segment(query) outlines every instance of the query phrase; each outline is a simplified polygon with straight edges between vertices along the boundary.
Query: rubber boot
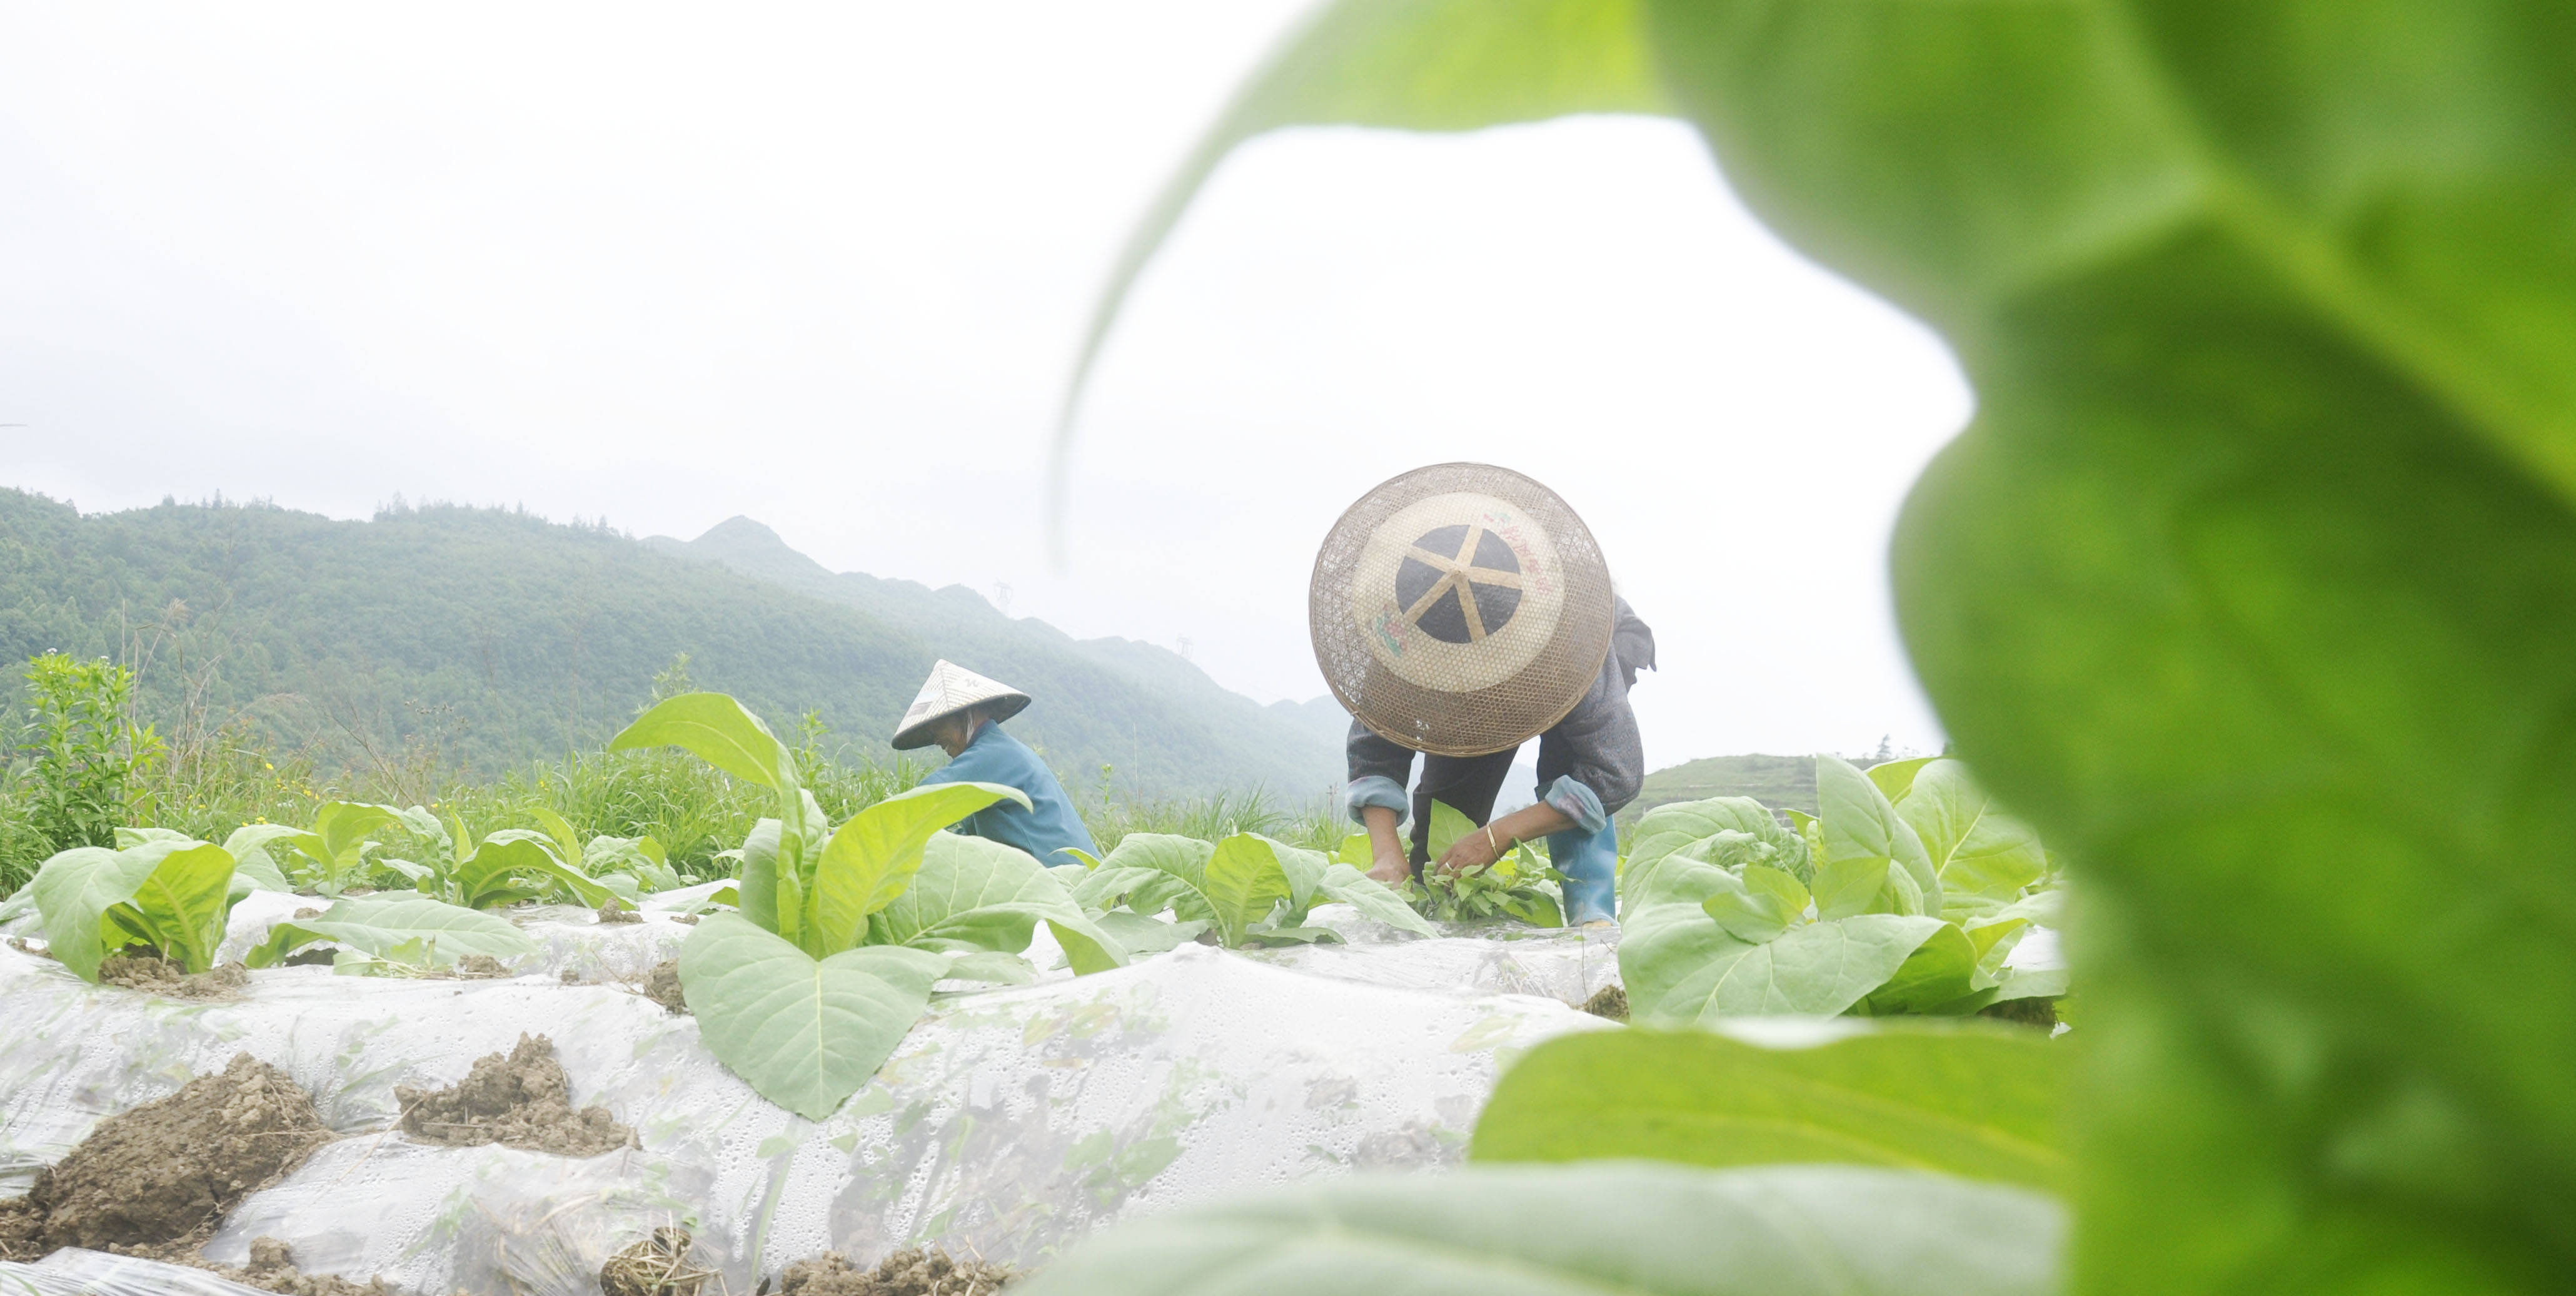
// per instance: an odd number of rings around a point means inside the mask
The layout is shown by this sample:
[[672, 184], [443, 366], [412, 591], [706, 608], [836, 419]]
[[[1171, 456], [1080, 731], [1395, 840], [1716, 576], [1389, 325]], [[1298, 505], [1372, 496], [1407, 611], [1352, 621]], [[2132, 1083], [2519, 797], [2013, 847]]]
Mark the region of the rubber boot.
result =
[[1617, 873], [1616, 825], [1607, 823], [1595, 833], [1570, 830], [1548, 835], [1551, 865], [1566, 878], [1561, 888], [1565, 903], [1565, 920], [1569, 927], [1594, 922], [1615, 922]]

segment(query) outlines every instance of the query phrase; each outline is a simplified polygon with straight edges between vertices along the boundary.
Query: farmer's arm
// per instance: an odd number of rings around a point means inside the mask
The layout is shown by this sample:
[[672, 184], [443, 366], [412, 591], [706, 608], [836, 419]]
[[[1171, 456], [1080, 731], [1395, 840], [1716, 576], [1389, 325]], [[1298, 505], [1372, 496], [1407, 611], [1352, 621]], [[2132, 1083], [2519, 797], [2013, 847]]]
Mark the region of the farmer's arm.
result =
[[1492, 865], [1517, 842], [1545, 836], [1576, 826], [1578, 822], [1547, 802], [1542, 801], [1493, 820], [1490, 824], [1460, 838], [1438, 861], [1438, 867], [1449, 872], [1471, 871]]
[[1641, 739], [1626, 691], [1632, 673], [1615, 653], [1609, 655], [1591, 691], [1564, 719], [1542, 736], [1538, 762], [1539, 802], [1491, 823], [1491, 835], [1482, 830], [1462, 837], [1437, 863], [1455, 873], [1489, 866], [1516, 842], [1567, 830], [1597, 833], [1642, 790], [1644, 758]]
[[1404, 787], [1411, 775], [1414, 752], [1379, 735], [1354, 720], [1346, 744], [1348, 780], [1345, 796], [1347, 810], [1370, 836], [1373, 864], [1369, 877], [1390, 884], [1410, 877], [1407, 853], [1397, 830], [1408, 805]]

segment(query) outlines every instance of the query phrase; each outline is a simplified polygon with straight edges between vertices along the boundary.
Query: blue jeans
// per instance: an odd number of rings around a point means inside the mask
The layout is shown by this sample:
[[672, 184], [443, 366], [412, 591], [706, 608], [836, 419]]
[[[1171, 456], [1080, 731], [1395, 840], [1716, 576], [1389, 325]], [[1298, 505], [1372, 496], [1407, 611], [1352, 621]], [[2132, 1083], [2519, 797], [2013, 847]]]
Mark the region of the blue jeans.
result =
[[1552, 834], [1547, 838], [1552, 866], [1567, 879], [1562, 885], [1566, 923], [1571, 926], [1593, 921], [1616, 921], [1617, 848], [1615, 823], [1606, 823], [1598, 832], [1587, 833], [1574, 829]]

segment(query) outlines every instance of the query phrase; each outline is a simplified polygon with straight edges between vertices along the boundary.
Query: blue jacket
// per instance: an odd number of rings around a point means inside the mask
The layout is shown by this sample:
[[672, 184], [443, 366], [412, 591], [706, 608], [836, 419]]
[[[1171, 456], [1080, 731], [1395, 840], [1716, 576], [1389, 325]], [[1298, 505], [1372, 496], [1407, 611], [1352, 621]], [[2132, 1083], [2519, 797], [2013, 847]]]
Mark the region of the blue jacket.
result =
[[987, 722], [958, 756], [923, 779], [922, 783], [983, 782], [1016, 787], [1030, 798], [1033, 809], [1023, 810], [1017, 804], [1003, 801], [978, 812], [954, 826], [958, 832], [994, 840], [1024, 850], [1049, 867], [1081, 862], [1060, 850], [1071, 846], [1097, 856], [1097, 848], [1059, 781], [1032, 749], [1003, 732], [999, 724]]

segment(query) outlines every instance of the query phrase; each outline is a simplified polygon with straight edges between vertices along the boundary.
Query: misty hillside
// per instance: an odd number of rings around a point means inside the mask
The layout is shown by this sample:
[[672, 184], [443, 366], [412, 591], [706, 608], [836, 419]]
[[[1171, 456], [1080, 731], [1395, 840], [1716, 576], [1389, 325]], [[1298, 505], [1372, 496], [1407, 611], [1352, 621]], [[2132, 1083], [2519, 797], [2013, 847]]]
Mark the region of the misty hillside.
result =
[[1340, 777], [1339, 747], [1302, 708], [1273, 711], [1223, 689], [1174, 653], [1122, 640], [1076, 641], [1039, 621], [1007, 618], [970, 591], [825, 572], [757, 523], [737, 518], [696, 541], [643, 540], [498, 509], [398, 508], [359, 523], [259, 505], [178, 505], [87, 516], [43, 496], [0, 488], [0, 652], [11, 661], [54, 648], [141, 662], [147, 715], [165, 729], [246, 718], [290, 745], [313, 745], [341, 763], [392, 755], [415, 743], [485, 768], [599, 742], [649, 699], [653, 676], [684, 652], [696, 686], [732, 692], [782, 730], [809, 708], [856, 750], [878, 752], [933, 660], [942, 655], [1031, 691], [1038, 701], [1009, 727], [1046, 754], [1070, 784], [1090, 785], [1106, 763], [1127, 790], [1168, 794], [1261, 784], [1282, 795], [1317, 794]]

